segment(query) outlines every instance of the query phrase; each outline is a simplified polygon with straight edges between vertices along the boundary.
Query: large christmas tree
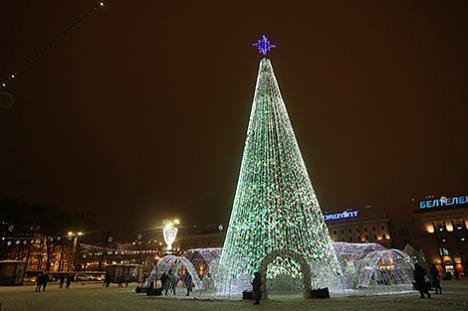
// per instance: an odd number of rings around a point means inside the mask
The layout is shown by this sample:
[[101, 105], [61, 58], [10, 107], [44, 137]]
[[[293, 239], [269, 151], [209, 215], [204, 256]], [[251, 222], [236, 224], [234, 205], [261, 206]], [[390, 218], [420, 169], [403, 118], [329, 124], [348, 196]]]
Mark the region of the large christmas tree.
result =
[[[293, 252], [305, 260], [312, 270], [312, 287], [329, 286], [330, 282], [339, 272], [338, 264], [327, 228], [314, 190], [309, 177], [283, 100], [274, 74], [272, 65], [266, 54], [273, 46], [264, 35], [256, 45], [263, 55], [260, 64], [238, 184], [229, 225], [218, 269], [217, 280], [218, 293], [237, 293], [250, 288], [250, 280], [254, 272], [258, 271], [264, 258], [277, 251]], [[292, 259], [276, 257], [272, 268], [278, 272], [289, 274], [293, 277], [301, 276], [300, 266], [292, 263]]]

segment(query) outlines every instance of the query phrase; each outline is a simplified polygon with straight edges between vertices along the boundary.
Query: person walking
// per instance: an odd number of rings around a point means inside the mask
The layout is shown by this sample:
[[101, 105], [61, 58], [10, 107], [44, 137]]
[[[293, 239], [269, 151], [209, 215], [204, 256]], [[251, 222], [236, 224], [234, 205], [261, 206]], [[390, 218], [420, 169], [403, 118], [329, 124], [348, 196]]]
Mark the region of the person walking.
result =
[[165, 295], [167, 296], [168, 291], [171, 290], [173, 293], [173, 295], [176, 295], [176, 290], [175, 288], [177, 284], [178, 279], [173, 274], [172, 270], [169, 270], [168, 272], [166, 281], [164, 283]]
[[176, 289], [179, 279], [175, 274], [171, 274], [170, 277], [170, 288], [172, 291], [174, 296], [176, 296]]
[[417, 262], [414, 266], [414, 274], [413, 274], [416, 285], [416, 289], [420, 292], [420, 298], [425, 298], [424, 293], [426, 293], [429, 299], [431, 296], [426, 286], [426, 282], [425, 280], [426, 272]]
[[72, 277], [71, 275], [67, 275], [66, 282], [66, 288], [70, 288], [70, 286], [72, 282]]
[[432, 264], [431, 267], [430, 271], [432, 286], [433, 286], [435, 290], [435, 294], [441, 294], [440, 277], [439, 272], [435, 264]]
[[47, 284], [48, 284], [49, 278], [47, 271], [46, 273], [44, 273], [42, 281], [42, 284], [43, 292], [45, 292]]
[[454, 279], [456, 280], [460, 280], [460, 275], [457, 269], [455, 269], [454, 274]]
[[261, 276], [260, 272], [255, 272], [253, 281], [252, 282], [253, 292], [254, 298], [255, 300], [254, 305], [256, 305], [260, 304], [261, 294], [261, 284], [262, 286]]
[[194, 286], [191, 275], [188, 273], [186, 273], [183, 280], [185, 286], [187, 290], [186, 296], [190, 296], [190, 294], [192, 291]]
[[63, 274], [60, 275], [59, 284], [59, 288], [63, 288], [64, 282], [65, 282], [65, 278]]
[[107, 287], [111, 286], [110, 285], [111, 280], [111, 276], [108, 270], [105, 274], [104, 286]]
[[36, 287], [35, 292], [40, 292], [43, 282], [43, 276], [42, 272], [38, 275], [37, 279], [37, 283]]
[[161, 283], [161, 289], [165, 289], [167, 280], [168, 278], [168, 276], [166, 272], [165, 272], [161, 275], [160, 279]]

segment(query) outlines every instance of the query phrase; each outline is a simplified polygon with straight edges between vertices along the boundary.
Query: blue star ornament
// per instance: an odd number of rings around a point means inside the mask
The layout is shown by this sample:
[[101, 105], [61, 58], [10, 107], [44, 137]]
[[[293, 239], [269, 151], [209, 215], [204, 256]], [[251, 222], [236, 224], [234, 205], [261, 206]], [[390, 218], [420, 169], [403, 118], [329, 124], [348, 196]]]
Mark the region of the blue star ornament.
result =
[[271, 49], [276, 47], [276, 45], [272, 44], [269, 40], [264, 34], [262, 37], [262, 38], [255, 43], [254, 42], [253, 46], [257, 47], [258, 51], [264, 56], [266, 56], [266, 55]]

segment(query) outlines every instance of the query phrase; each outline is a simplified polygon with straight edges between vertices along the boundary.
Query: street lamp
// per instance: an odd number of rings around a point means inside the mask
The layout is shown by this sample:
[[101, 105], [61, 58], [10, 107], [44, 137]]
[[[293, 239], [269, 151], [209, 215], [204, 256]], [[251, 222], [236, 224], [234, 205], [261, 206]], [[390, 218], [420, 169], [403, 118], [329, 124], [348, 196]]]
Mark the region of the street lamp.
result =
[[172, 245], [177, 235], [178, 229], [175, 225], [180, 223], [178, 219], [173, 220], [175, 221], [166, 221], [166, 223], [162, 230], [163, 232], [164, 241], [165, 241], [167, 246], [167, 250], [169, 253], [172, 249]]
[[84, 234], [83, 232], [79, 231], [77, 232], [69, 231], [67, 235], [68, 235], [69, 238], [73, 238], [72, 255], [72, 267], [74, 271], [75, 269], [77, 258], [76, 253], [78, 241], [78, 237], [83, 236]]

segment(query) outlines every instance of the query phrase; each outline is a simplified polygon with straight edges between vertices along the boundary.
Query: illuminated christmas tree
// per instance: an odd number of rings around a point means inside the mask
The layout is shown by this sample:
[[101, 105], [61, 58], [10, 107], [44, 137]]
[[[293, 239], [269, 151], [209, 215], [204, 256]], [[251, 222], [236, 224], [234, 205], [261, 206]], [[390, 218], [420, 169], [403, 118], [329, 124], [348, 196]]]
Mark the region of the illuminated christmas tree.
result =
[[[264, 35], [255, 45], [263, 55], [260, 64], [238, 184], [227, 234], [218, 268], [217, 287], [219, 294], [238, 293], [246, 289], [251, 289], [250, 282], [252, 275], [261, 268], [260, 266], [265, 257], [277, 251], [291, 252], [300, 256], [307, 262], [311, 269], [311, 287], [321, 287], [328, 286], [335, 276], [340, 273], [337, 260], [327, 228], [314, 190], [309, 177], [283, 100], [273, 70], [272, 65], [266, 54], [273, 46]], [[273, 276], [279, 273], [286, 273], [294, 277], [301, 276], [300, 266], [291, 258], [278, 255], [268, 269], [268, 275]]]

